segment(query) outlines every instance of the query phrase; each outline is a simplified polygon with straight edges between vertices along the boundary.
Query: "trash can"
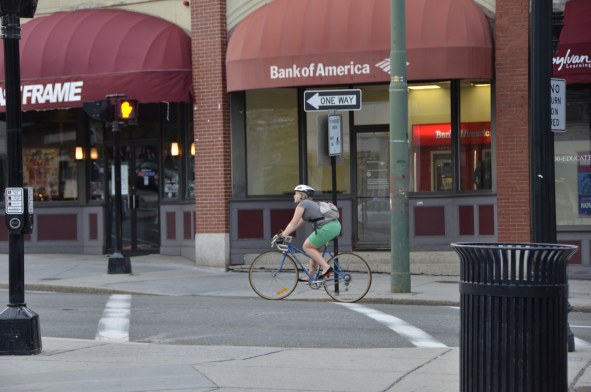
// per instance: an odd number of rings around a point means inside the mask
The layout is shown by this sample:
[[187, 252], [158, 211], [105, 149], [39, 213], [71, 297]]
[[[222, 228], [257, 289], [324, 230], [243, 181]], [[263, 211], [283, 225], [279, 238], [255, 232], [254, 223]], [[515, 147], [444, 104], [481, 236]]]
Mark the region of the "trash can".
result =
[[506, 243], [455, 243], [451, 244], [460, 257], [460, 392], [567, 392], [567, 309], [568, 283], [566, 269], [567, 261], [577, 251], [577, 246], [550, 244]]

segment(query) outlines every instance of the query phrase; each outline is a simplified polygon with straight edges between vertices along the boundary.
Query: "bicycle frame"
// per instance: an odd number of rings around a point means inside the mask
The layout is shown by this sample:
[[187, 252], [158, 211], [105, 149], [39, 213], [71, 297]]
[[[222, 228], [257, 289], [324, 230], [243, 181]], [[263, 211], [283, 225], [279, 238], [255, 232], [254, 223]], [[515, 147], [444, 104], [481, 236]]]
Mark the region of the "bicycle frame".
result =
[[[298, 257], [298, 254], [310, 258], [310, 257], [303, 249], [296, 246], [288, 242], [286, 245], [287, 249], [280, 251], [284, 254], [280, 265], [278, 270], [280, 271], [283, 267], [284, 261], [288, 254], [292, 257], [301, 270], [307, 275], [311, 282], [316, 281], [321, 272], [319, 267], [313, 276]], [[322, 257], [329, 256], [328, 262], [332, 260], [334, 261], [334, 265], [333, 269], [334, 273], [340, 275], [341, 269], [339, 265], [337, 260], [338, 256], [335, 257], [330, 250], [327, 244], [325, 244], [322, 253]]]

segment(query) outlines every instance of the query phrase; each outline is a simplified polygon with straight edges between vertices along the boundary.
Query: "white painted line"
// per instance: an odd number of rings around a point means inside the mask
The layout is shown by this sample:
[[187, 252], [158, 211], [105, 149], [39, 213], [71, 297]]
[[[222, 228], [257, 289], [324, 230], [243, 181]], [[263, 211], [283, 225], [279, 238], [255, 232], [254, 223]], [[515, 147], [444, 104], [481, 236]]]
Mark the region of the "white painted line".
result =
[[105, 307], [101, 320], [99, 321], [98, 328], [95, 340], [106, 341], [124, 342], [129, 341], [129, 324], [131, 301], [131, 295], [114, 295], [116, 294], [110, 296]]
[[362, 305], [349, 303], [336, 303], [352, 310], [365, 315], [383, 324], [416, 346], [423, 348], [430, 348], [447, 347], [446, 345], [438, 341], [428, 334], [420, 329], [415, 327], [403, 320], [394, 316], [384, 313]]
[[578, 347], [590, 347], [591, 345], [591, 343], [590, 343], [586, 341], [575, 337], [574, 340], [575, 344], [575, 348]]
[[584, 328], [588, 329], [591, 328], [591, 326], [574, 325], [573, 325], [570, 325], [571, 328]]

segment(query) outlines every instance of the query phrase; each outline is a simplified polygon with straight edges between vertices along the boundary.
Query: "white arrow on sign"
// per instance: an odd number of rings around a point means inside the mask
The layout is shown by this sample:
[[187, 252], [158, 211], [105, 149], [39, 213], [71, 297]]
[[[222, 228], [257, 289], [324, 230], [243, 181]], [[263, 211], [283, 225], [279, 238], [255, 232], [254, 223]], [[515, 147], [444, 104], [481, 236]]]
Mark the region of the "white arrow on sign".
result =
[[318, 109], [322, 106], [347, 105], [352, 106], [357, 104], [357, 99], [356, 95], [349, 95], [327, 96], [320, 96], [318, 92], [311, 97], [306, 102], [316, 109]]

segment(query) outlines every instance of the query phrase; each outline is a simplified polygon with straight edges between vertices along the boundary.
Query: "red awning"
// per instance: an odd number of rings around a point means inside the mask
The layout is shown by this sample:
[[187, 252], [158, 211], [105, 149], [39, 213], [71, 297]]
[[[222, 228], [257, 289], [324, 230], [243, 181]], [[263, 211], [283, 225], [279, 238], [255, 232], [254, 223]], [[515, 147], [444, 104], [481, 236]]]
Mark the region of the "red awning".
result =
[[[107, 94], [122, 93], [141, 102], [192, 102], [192, 90], [191, 41], [189, 36], [178, 26], [157, 17], [121, 10], [96, 9], [59, 13], [33, 19], [22, 26], [20, 45], [21, 75], [23, 110], [29, 110], [80, 107], [84, 101], [104, 99]], [[0, 84], [0, 110], [5, 111], [4, 92], [4, 80]], [[3, 49], [0, 54], [0, 77], [4, 79]]]
[[587, 0], [571, 0], [565, 4], [564, 19], [564, 26], [561, 32], [557, 51], [553, 58], [553, 72], [555, 77], [565, 79], [567, 84], [580, 83], [591, 83], [591, 28], [589, 28], [591, 21], [591, 2]]
[[[390, 0], [275, 0], [254, 12], [243, 20], [231, 35], [226, 58], [228, 91], [279, 87], [389, 82], [390, 34]], [[406, 36], [408, 68], [407, 78], [411, 81], [453, 79], [491, 79], [493, 74], [493, 46], [489, 24], [483, 12], [470, 0], [406, 0]]]

